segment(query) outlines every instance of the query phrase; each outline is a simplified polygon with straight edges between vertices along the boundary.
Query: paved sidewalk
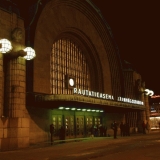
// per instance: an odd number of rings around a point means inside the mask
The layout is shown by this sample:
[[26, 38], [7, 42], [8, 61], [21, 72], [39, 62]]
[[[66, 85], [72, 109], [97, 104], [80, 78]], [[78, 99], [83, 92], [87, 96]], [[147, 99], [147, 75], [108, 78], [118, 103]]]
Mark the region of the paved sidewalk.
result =
[[[50, 141], [44, 142], [39, 143], [31, 145], [28, 147], [24, 149], [31, 148], [39, 148], [48, 147], [56, 145], [61, 144], [63, 144], [64, 141], [64, 145], [66, 143], [70, 143], [83, 141], [90, 140], [88, 141], [92, 140], [92, 141], [100, 139], [106, 139], [110, 140], [114, 139], [113, 136], [109, 136], [111, 137], [95, 137], [79, 138], [72, 139], [60, 140], [55, 140], [53, 144], [53, 145], [51, 145]], [[117, 138], [122, 138], [126, 138], [127, 141], [127, 139], [132, 137], [133, 138], [139, 136], [144, 136], [144, 134], [142, 133], [133, 133], [135, 134], [131, 134], [130, 136], [120, 137], [122, 136], [117, 136]], [[155, 135], [159, 133], [160, 135], [160, 130], [153, 130], [151, 131], [149, 132], [151, 133], [146, 133], [146, 135], [150, 135], [151, 136]], [[124, 140], [126, 139], [122, 139]]]

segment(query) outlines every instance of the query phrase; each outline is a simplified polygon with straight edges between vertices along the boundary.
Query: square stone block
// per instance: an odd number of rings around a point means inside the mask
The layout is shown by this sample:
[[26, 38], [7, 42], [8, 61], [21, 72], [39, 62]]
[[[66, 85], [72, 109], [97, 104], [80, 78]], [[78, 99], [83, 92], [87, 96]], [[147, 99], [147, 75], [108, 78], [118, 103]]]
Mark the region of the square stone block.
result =
[[3, 138], [7, 138], [8, 136], [8, 128], [4, 128], [3, 131]]
[[22, 122], [22, 126], [20, 127], [24, 128], [22, 127], [27, 128], [29, 127], [29, 118], [21, 118]]
[[24, 148], [29, 146], [29, 137], [24, 137], [26, 138], [18, 138], [18, 148]]
[[4, 129], [0, 128], [0, 138], [3, 138], [3, 130]]
[[29, 135], [29, 128], [21, 128], [21, 136], [24, 137], [28, 137]]
[[8, 137], [15, 138], [19, 137], [18, 136], [18, 128], [8, 128]]
[[21, 127], [21, 118], [10, 118], [9, 121], [9, 126], [10, 128]]
[[8, 118], [3, 117], [3, 118], [0, 119], [0, 128], [7, 128], [9, 126], [9, 122]]
[[1, 146], [0, 144], [1, 148], [1, 151], [4, 151], [9, 150], [9, 142], [10, 142], [9, 138], [2, 138], [1, 141]]
[[10, 138], [9, 145], [9, 150], [17, 149], [18, 147], [18, 138]]

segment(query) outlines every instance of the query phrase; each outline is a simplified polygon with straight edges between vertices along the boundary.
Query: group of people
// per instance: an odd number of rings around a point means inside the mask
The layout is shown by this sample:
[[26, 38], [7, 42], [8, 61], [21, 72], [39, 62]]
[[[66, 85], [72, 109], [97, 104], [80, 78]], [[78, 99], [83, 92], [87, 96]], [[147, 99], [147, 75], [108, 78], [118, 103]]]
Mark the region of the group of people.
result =
[[123, 136], [130, 136], [130, 128], [129, 123], [125, 123], [121, 122], [120, 125], [120, 135]]
[[93, 135], [95, 137], [100, 137], [98, 136], [103, 137], [107, 136], [107, 127], [101, 124], [99, 126], [97, 125], [92, 126], [90, 130], [92, 136]]
[[128, 123], [125, 123], [121, 122], [119, 126], [115, 120], [111, 125], [112, 130], [113, 128], [114, 134], [114, 138], [116, 139], [117, 138], [117, 134], [118, 126], [120, 127], [120, 135], [123, 136], [130, 136], [130, 127]]
[[143, 120], [142, 124], [143, 134], [146, 134], [146, 129], [149, 134], [150, 128], [150, 126], [148, 122], [146, 124]]
[[[118, 126], [120, 129], [120, 136], [130, 136], [130, 127], [128, 123], [125, 123], [121, 122], [119, 126], [115, 120], [111, 125], [112, 130], [113, 128], [114, 133], [114, 137], [116, 140], [117, 136]], [[106, 137], [107, 135], [107, 127], [103, 125], [95, 125], [93, 126], [92, 126], [90, 130], [92, 136], [93, 135], [94, 137], [98, 137], [98, 136], [102, 137]], [[149, 134], [150, 129], [150, 126], [148, 122], [146, 124], [143, 120], [142, 126], [143, 132], [143, 134], [146, 134], [146, 130], [147, 130]], [[64, 140], [65, 138], [65, 128], [62, 126], [59, 131], [59, 136], [60, 140]], [[51, 142], [51, 146], [53, 143], [53, 141], [54, 127], [52, 123], [50, 126]]]
[[[61, 128], [59, 130], [59, 139], [63, 141], [61, 142], [65, 142], [62, 140], [65, 140], [65, 129], [62, 125]], [[53, 145], [53, 141], [54, 129], [54, 125], [52, 124], [50, 124], [50, 129], [51, 141], [51, 145]]]

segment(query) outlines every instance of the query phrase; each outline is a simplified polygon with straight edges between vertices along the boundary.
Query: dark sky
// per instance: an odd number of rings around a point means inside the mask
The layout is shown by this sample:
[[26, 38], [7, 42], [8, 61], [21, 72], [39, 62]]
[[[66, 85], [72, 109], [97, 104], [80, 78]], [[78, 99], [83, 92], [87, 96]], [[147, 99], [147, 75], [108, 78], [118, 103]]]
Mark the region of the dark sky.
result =
[[[146, 88], [154, 91], [155, 95], [160, 95], [160, 87], [159, 83], [160, 81], [159, 70], [160, 66], [159, 59], [160, 47], [159, 43], [160, 35], [160, 21], [159, 17], [160, 13], [159, 4], [159, 0], [150, 1], [142, 0], [92, 0], [96, 6], [100, 9], [102, 14], [105, 18], [112, 30], [113, 35], [119, 49], [120, 55], [122, 58], [133, 64], [133, 65], [142, 76], [142, 78], [146, 83]], [[27, 12], [27, 8], [32, 4], [38, 0], [11, 0], [21, 7], [21, 13]]]

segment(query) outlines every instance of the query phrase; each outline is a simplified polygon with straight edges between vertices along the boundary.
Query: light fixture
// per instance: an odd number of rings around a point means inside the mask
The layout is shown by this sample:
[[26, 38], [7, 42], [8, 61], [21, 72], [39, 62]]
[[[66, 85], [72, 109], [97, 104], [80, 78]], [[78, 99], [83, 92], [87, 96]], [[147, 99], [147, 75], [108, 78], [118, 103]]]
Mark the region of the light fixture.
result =
[[69, 80], [69, 84], [72, 88], [74, 85], [74, 80], [75, 79], [71, 78]]
[[2, 53], [6, 53], [10, 51], [11, 49], [12, 51], [12, 46], [10, 41], [6, 39], [1, 39], [0, 42], [1, 46], [0, 51]]
[[145, 95], [152, 96], [154, 95], [154, 92], [152, 90], [146, 89], [145, 90]]
[[30, 47], [27, 47], [23, 50], [28, 53], [27, 54], [27, 55], [22, 58], [25, 58], [26, 60], [30, 60], [34, 58], [35, 58], [36, 54], [35, 55], [35, 50]]
[[64, 107], [60, 107], [57, 109], [64, 109]]

